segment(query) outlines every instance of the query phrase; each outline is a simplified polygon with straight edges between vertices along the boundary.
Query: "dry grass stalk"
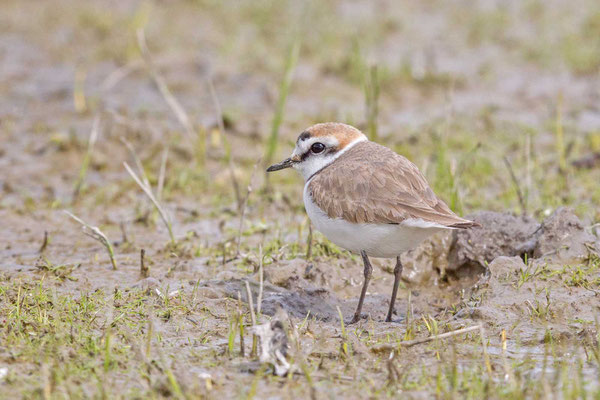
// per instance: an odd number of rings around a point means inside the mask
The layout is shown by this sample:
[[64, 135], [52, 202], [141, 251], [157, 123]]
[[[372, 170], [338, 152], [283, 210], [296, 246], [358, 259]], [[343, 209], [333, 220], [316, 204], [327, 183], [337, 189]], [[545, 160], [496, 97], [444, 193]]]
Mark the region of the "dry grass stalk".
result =
[[125, 224], [122, 220], [119, 225], [122, 235], [122, 241], [121, 239], [122, 244], [128, 244], [129, 242], [125, 226]]
[[73, 90], [73, 98], [74, 106], [75, 110], [79, 113], [83, 113], [88, 109], [87, 104], [85, 93], [85, 82], [87, 75], [87, 71], [81, 67], [77, 67], [75, 71]]
[[481, 329], [481, 325], [476, 325], [471, 327], [463, 328], [449, 332], [437, 335], [433, 335], [428, 337], [410, 340], [400, 342], [396, 345], [384, 345], [377, 347], [372, 350], [378, 352], [386, 350], [395, 350], [399, 344], [402, 347], [410, 347], [421, 344], [436, 340], [442, 339], [477, 330]]
[[479, 325], [479, 328], [482, 344], [484, 358], [484, 362], [486, 367], [487, 372], [491, 381], [493, 377], [493, 374], [489, 355], [487, 349], [487, 339], [485, 333], [485, 331], [482, 325]]
[[123, 137], [119, 140], [125, 145], [134, 161], [135, 164], [141, 176], [143, 182], [146, 186], [150, 187], [150, 183], [142, 163], [134, 148], [132, 144]]
[[526, 176], [525, 189], [526, 201], [528, 202], [530, 197], [532, 193], [532, 164], [531, 159], [532, 151], [531, 138], [531, 134], [527, 132], [526, 138], [525, 149], [526, 155], [525, 153], [526, 163]]
[[247, 187], [247, 192], [243, 202], [242, 207], [240, 213], [240, 217], [238, 233], [236, 241], [236, 258], [240, 256], [241, 237], [242, 235], [244, 219], [247, 206], [250, 195], [253, 189], [253, 182], [256, 174], [257, 168], [261, 161], [260, 157], [255, 164]]
[[180, 124], [183, 126], [185, 132], [189, 139], [193, 139], [195, 136], [194, 129], [189, 117], [177, 99], [174, 97], [164, 79], [158, 72], [153, 63], [146, 41], [145, 34], [143, 29], [136, 30], [138, 45], [147, 68], [151, 76], [164, 99], [175, 115]]
[[118, 68], [109, 74], [103, 81], [100, 86], [101, 92], [108, 92], [122, 80], [129, 75], [137, 70], [141, 69], [144, 65], [143, 61], [138, 59], [131, 62], [123, 66]]
[[81, 166], [78, 178], [74, 186], [73, 195], [73, 200], [76, 200], [79, 195], [85, 179], [88, 170], [92, 155], [95, 144], [99, 135], [100, 120], [100, 116], [97, 114], [92, 123], [92, 127], [88, 141], [87, 149]]
[[171, 223], [164, 209], [153, 194], [149, 183], [146, 185], [137, 175], [125, 161], [124, 165], [127, 171], [142, 190], [151, 201], [158, 211], [160, 216], [168, 230], [172, 245], [174, 245], [176, 242], [173, 232]]
[[463, 328], [453, 331], [431, 336], [426, 338], [415, 339], [408, 341], [399, 343], [404, 347], [411, 347], [420, 344], [435, 340], [443, 339], [461, 334], [470, 332], [481, 328], [480, 324], [471, 327]]
[[[246, 279], [245, 284], [246, 290], [249, 308], [250, 310], [251, 319], [253, 330], [256, 325], [256, 317], [253, 304], [253, 298], [250, 286], [248, 281]], [[251, 355], [252, 357], [256, 356], [257, 352], [257, 335], [253, 333], [253, 339], [252, 344]]]
[[519, 203], [521, 207], [523, 215], [527, 215], [527, 205], [526, 200], [522, 192], [517, 178], [513, 169], [512, 165], [506, 155], [503, 159], [506, 166], [508, 170], [514, 187], [518, 197]]
[[284, 76], [280, 84], [279, 91], [279, 95], [276, 106], [275, 114], [273, 118], [270, 136], [267, 143], [266, 156], [266, 162], [270, 163], [274, 157], [279, 141], [279, 129], [283, 121], [284, 109], [292, 81], [294, 72], [299, 56], [301, 44], [300, 36], [298, 34], [291, 46], [285, 62]]
[[[135, 59], [122, 66], [115, 69], [104, 79], [100, 85], [100, 90], [103, 92], [107, 92], [111, 90], [124, 79], [131, 74], [139, 70], [142, 70], [146, 65], [144, 60]], [[153, 65], [158, 67], [167, 66], [171, 66], [174, 64], [188, 63], [190, 58], [185, 55], [183, 55], [174, 60], [172, 56], [167, 59], [161, 60], [154, 60]]]
[[168, 154], [169, 148], [165, 147], [162, 157], [161, 162], [157, 187], [157, 192], [156, 196], [158, 201], [160, 202], [162, 198], [162, 194], [164, 187], [165, 178], [167, 161], [168, 159]]
[[515, 382], [514, 378], [514, 375], [513, 375], [508, 362], [507, 353], [507, 342], [506, 331], [504, 328], [501, 333], [502, 354], [502, 358], [504, 367], [505, 375], [505, 381], [510, 381], [513, 386]]
[[264, 281], [264, 275], [263, 256], [263, 252], [262, 245], [259, 245], [259, 291], [257, 299], [257, 309], [256, 313], [258, 318], [260, 319], [263, 293]]
[[115, 260], [114, 251], [112, 245], [107, 237], [98, 227], [90, 225], [84, 221], [67, 210], [63, 210], [63, 211], [82, 226], [83, 233], [92, 238], [100, 242], [106, 249], [109, 255], [110, 260], [114, 270], [118, 268]]
[[312, 259], [312, 250], [313, 234], [312, 225], [310, 221], [308, 221], [308, 229], [307, 246], [306, 259], [307, 261]]
[[[212, 79], [209, 76], [208, 82], [209, 89], [213, 102], [217, 116], [217, 123], [225, 144], [226, 148], [230, 149], [226, 136], [225, 127], [222, 110]], [[232, 153], [229, 149], [228, 154], [228, 167], [233, 188], [236, 199], [237, 209], [241, 212], [242, 204], [242, 200], [238, 181], [235, 175], [235, 167]]]
[[253, 304], [253, 298], [250, 286], [248, 281], [246, 279], [245, 284], [247, 295], [249, 308], [250, 310], [252, 325], [256, 325], [256, 317]]
[[556, 109], [555, 132], [555, 142], [559, 171], [563, 173], [567, 170], [566, 154], [566, 150], [564, 136], [563, 120], [562, 113], [563, 101], [563, 97], [562, 93], [559, 93]]
[[244, 334], [244, 330], [243, 315], [242, 306], [241, 295], [239, 291], [238, 292], [238, 299], [237, 312], [239, 332], [240, 346], [240, 355], [241, 357], [245, 357]]

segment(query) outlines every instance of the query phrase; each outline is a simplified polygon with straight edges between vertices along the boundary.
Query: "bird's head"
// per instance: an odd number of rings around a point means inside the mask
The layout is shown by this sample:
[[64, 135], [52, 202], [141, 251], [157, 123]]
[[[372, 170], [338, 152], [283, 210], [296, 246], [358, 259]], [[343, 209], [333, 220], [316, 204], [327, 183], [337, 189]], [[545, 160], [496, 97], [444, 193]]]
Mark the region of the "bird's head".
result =
[[358, 142], [367, 140], [366, 136], [359, 130], [347, 124], [330, 122], [317, 124], [312, 126], [301, 133], [298, 138], [293, 152], [291, 156], [279, 163], [273, 165], [268, 168], [266, 172], [271, 172], [291, 167], [299, 171], [303, 176], [306, 181], [324, 167], [330, 164], [346, 150]]

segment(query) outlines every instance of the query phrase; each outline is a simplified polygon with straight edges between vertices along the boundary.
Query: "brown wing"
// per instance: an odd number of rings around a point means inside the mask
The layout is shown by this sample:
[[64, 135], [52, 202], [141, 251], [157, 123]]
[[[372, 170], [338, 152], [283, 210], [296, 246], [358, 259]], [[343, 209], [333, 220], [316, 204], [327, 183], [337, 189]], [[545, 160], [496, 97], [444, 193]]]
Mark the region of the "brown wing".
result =
[[455, 215], [442, 200], [438, 199], [417, 167], [406, 158], [385, 147], [372, 142], [361, 142], [342, 154], [338, 160], [317, 173], [310, 182], [309, 188], [313, 201], [331, 218], [341, 218], [354, 223], [399, 223], [409, 218], [418, 218], [450, 227], [467, 228], [476, 224]]

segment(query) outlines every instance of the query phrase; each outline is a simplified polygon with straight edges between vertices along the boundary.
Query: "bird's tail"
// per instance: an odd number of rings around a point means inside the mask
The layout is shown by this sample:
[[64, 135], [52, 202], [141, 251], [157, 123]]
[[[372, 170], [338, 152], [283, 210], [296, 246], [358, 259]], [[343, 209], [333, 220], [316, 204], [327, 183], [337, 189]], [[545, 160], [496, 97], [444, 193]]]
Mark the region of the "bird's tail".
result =
[[478, 222], [467, 220], [463, 220], [465, 221], [458, 222], [449, 226], [453, 228], [463, 229], [467, 229], [477, 227], [481, 227], [481, 226]]

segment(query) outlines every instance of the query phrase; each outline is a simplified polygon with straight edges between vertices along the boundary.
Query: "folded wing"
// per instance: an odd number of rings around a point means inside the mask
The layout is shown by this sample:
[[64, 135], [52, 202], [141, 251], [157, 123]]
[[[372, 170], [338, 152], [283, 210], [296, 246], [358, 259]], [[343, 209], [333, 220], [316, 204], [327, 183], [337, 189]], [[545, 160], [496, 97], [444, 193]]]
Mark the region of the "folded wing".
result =
[[309, 188], [313, 201], [331, 218], [341, 218], [354, 223], [384, 223], [397, 224], [409, 219], [416, 218], [454, 228], [466, 228], [477, 225], [474, 222], [461, 218], [454, 214], [446, 204], [436, 196], [419, 170], [412, 162], [389, 149], [373, 142], [361, 142], [344, 153], [334, 162], [316, 174], [309, 183]]

